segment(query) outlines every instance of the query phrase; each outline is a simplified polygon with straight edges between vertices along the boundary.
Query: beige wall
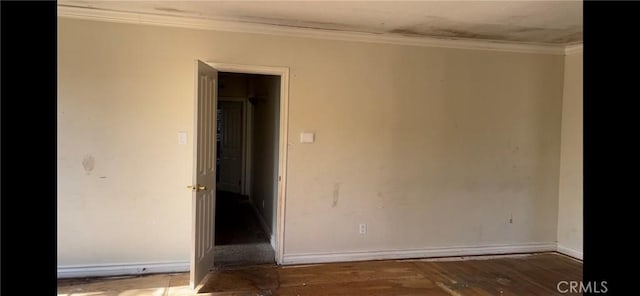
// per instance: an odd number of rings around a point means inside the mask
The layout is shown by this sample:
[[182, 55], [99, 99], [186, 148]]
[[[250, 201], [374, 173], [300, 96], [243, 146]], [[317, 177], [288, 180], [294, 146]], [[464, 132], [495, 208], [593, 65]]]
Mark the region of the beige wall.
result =
[[583, 54], [579, 53], [566, 56], [564, 70], [564, 86], [562, 111], [560, 177], [559, 184], [558, 248], [568, 248], [572, 255], [581, 257], [583, 250], [583, 74]]
[[[522, 243], [556, 242], [557, 235], [561, 109], [563, 90], [563, 56], [419, 47], [311, 39], [60, 19], [58, 25], [59, 174], [58, 209], [58, 265], [189, 260], [191, 193], [184, 187], [191, 183], [193, 115], [194, 59], [230, 63], [290, 67], [288, 169], [285, 235], [285, 255], [357, 251], [377, 251], [458, 246], [508, 245]], [[299, 132], [315, 130], [316, 143], [299, 144]], [[177, 144], [177, 131], [189, 131], [189, 145]], [[358, 235], [358, 223], [368, 223], [368, 234]]]

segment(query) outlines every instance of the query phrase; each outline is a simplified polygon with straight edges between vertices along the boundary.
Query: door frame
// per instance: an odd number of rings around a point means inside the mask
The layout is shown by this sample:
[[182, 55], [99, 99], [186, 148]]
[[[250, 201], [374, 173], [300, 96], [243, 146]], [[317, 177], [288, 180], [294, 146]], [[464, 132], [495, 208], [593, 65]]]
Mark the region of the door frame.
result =
[[276, 229], [272, 230], [275, 236], [275, 260], [278, 265], [283, 265], [284, 249], [284, 229], [285, 221], [286, 189], [288, 137], [288, 120], [289, 116], [288, 112], [289, 90], [289, 67], [280, 67], [238, 64], [234, 64], [211, 61], [204, 62], [220, 72], [226, 72], [248, 74], [256, 74], [280, 76], [281, 80], [280, 87], [279, 129], [278, 174], [276, 206]]

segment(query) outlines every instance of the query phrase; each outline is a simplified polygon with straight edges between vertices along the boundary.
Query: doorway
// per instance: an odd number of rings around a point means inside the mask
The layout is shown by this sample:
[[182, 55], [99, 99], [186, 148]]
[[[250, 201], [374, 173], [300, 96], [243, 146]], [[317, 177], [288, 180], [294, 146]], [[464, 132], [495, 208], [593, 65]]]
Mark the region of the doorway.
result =
[[[213, 266], [255, 264], [248, 252], [259, 245], [261, 254], [269, 254], [260, 259], [281, 264], [284, 252], [284, 214], [286, 178], [289, 68], [214, 63], [195, 60], [195, 106], [193, 184], [187, 187], [192, 188], [192, 218], [190, 272], [190, 287], [195, 290], [201, 284]], [[241, 205], [232, 210], [233, 204]], [[224, 80], [220, 84], [219, 73]], [[222, 239], [217, 244], [216, 237]], [[234, 80], [228, 77], [241, 77]], [[245, 248], [236, 248], [241, 244]]]
[[275, 246], [272, 242], [277, 195], [278, 175], [280, 80], [279, 76], [269, 75], [223, 72], [218, 72], [217, 132], [216, 139], [217, 154], [216, 197], [215, 250], [214, 266], [219, 267], [275, 263]]

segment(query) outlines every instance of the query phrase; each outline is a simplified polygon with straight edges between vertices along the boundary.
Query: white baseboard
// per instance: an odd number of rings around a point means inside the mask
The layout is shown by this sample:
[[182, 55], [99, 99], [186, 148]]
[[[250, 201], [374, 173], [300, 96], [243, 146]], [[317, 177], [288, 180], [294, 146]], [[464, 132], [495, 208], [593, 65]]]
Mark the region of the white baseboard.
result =
[[580, 260], [583, 260], [583, 252], [570, 248], [558, 244], [557, 248], [557, 252]]
[[186, 272], [190, 271], [190, 263], [187, 261], [173, 261], [171, 262], [157, 262], [135, 263], [111, 264], [84, 265], [66, 266], [59, 266], [57, 270], [57, 278], [63, 278], [89, 277], [110, 276], [131, 275], [135, 275], [157, 273]]
[[545, 243], [514, 244], [506, 245], [474, 246], [448, 247], [442, 247], [421, 249], [405, 250], [371, 251], [334, 253], [300, 254], [285, 254], [283, 260], [283, 265], [319, 263], [342, 262], [372, 260], [401, 259], [464, 256], [489, 255], [526, 253], [553, 252], [557, 251], [557, 245], [555, 242]]
[[[407, 250], [369, 251], [333, 253], [299, 254], [284, 254], [283, 265], [342, 262], [373, 260], [423, 258], [489, 255], [549, 252], [556, 251], [563, 254], [582, 260], [583, 252], [552, 243], [532, 243], [526, 244], [479, 246], [445, 247]], [[188, 261], [172, 261], [170, 262], [156, 262], [88, 265], [62, 266], [58, 267], [57, 278], [95, 277], [102, 276], [136, 275], [156, 273], [187, 272], [191, 269]]]

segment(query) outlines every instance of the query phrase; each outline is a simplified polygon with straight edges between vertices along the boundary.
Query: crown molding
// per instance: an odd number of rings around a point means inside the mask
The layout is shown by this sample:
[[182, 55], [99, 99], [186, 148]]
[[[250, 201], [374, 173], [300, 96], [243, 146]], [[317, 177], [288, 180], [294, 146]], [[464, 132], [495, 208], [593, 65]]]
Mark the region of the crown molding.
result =
[[570, 45], [565, 47], [565, 55], [570, 55], [574, 54], [583, 53], [583, 45], [582, 43], [580, 44]]
[[511, 43], [495, 41], [488, 41], [456, 39], [444, 39], [425, 37], [413, 37], [389, 34], [382, 34], [328, 30], [241, 22], [188, 17], [168, 16], [87, 8], [58, 5], [57, 10], [58, 17], [74, 18], [79, 19], [125, 23], [177, 27], [194, 29], [251, 33], [309, 38], [364, 42], [415, 46], [478, 50], [559, 55], [567, 54], [566, 46], [558, 45]]

